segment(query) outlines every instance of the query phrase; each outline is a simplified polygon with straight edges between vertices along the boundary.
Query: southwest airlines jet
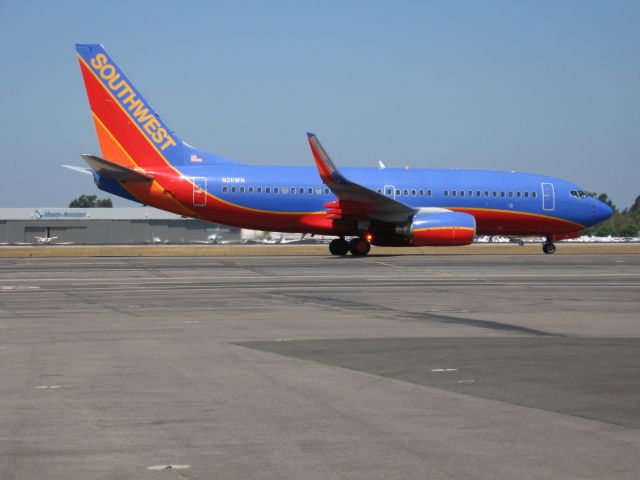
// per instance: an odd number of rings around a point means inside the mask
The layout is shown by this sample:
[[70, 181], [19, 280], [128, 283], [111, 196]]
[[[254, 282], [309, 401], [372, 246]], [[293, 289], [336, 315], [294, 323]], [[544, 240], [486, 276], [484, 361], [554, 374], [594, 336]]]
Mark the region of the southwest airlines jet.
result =
[[363, 168], [338, 169], [313, 133], [307, 134], [316, 167], [259, 166], [245, 164], [191, 147], [179, 138], [99, 44], [77, 44], [76, 48], [102, 156], [84, 155], [98, 188], [127, 199], [185, 216], [250, 229], [336, 236], [328, 248], [333, 255], [367, 255], [372, 245], [405, 247], [466, 245], [473, 242], [475, 235], [532, 235], [546, 237], [543, 252], [555, 253], [554, 241], [575, 237], [580, 230], [609, 218], [613, 213], [607, 205], [586, 195], [580, 186], [556, 178], [524, 173], [476, 170]]

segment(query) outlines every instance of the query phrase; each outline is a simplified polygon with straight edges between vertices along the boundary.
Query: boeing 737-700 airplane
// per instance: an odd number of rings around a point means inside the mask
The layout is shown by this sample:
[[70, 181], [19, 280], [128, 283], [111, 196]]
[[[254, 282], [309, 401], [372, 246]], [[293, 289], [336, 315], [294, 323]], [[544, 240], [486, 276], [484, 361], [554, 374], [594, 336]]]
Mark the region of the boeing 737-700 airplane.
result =
[[470, 244], [476, 235], [545, 236], [544, 253], [555, 253], [554, 241], [575, 237], [582, 229], [608, 219], [613, 212], [607, 205], [586, 195], [578, 185], [552, 177], [524, 173], [478, 170], [363, 168], [338, 169], [314, 134], [307, 133], [316, 168], [248, 165], [197, 149], [182, 141], [169, 127], [99, 44], [77, 44], [76, 48], [102, 155], [83, 155], [99, 188], [124, 198], [189, 217], [250, 229], [337, 236], [328, 247], [333, 255], [366, 255], [372, 246], [445, 246]]

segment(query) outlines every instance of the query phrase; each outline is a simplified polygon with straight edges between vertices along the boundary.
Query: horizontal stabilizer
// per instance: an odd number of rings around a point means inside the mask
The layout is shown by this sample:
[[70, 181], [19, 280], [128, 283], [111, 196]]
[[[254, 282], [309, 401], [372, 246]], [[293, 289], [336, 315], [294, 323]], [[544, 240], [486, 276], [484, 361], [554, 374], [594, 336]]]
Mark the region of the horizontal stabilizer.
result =
[[89, 168], [76, 166], [63, 164], [62, 166], [65, 168], [89, 175], [93, 175], [93, 171]]
[[141, 171], [131, 169], [122, 165], [115, 163], [93, 155], [83, 154], [82, 157], [93, 170], [100, 175], [117, 181], [130, 182], [148, 182], [153, 180], [153, 176]]

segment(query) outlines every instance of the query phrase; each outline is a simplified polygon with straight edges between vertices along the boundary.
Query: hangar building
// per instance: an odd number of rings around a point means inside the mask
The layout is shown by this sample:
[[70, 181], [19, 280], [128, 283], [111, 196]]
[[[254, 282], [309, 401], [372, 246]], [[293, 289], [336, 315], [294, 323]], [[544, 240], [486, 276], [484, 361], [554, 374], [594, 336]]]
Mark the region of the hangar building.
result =
[[70, 242], [80, 244], [134, 244], [157, 243], [191, 243], [206, 242], [213, 234], [217, 240], [232, 241], [240, 241], [241, 233], [240, 229], [183, 217], [174, 214], [149, 207], [139, 208], [0, 208], [0, 243], [6, 244], [19, 243], [36, 243], [36, 237], [57, 236], [57, 242]]

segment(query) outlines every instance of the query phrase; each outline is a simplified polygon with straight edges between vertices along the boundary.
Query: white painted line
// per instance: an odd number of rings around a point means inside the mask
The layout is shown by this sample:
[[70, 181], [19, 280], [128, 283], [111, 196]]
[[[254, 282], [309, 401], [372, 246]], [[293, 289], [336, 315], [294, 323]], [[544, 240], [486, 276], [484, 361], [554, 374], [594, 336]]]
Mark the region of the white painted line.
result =
[[431, 372], [449, 372], [458, 371], [458, 369], [452, 368], [443, 369], [439, 368], [441, 369], [431, 369]]
[[33, 388], [40, 389], [58, 389], [63, 387], [60, 385], [40, 385], [42, 386], [37, 386]]
[[476, 381], [474, 380], [458, 380], [457, 383], [473, 383]]
[[162, 470], [182, 470], [190, 468], [190, 465], [157, 465], [153, 466], [145, 467], [149, 470], [159, 471]]

